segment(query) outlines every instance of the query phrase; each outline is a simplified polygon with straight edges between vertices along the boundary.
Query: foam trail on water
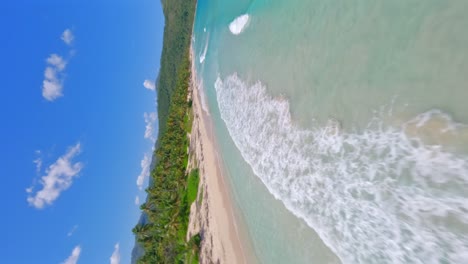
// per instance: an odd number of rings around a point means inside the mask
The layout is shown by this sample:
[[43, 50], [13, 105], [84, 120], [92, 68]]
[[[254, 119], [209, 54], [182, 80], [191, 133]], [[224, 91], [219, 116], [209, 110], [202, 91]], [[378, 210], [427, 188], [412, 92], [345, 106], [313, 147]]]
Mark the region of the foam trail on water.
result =
[[292, 123], [287, 100], [270, 98], [261, 82], [249, 87], [234, 74], [222, 80], [218, 78], [215, 85], [221, 115], [234, 142], [247, 162], [273, 195], [284, 203], [287, 208], [314, 228], [323, 240], [339, 257], [344, 263], [468, 263], [468, 157], [443, 151], [438, 145], [427, 145], [417, 138], [409, 137], [402, 128], [386, 127], [378, 116], [370, 121], [367, 129], [360, 133], [348, 133], [340, 130], [336, 122], [309, 130], [301, 129]]
[[[191, 80], [191, 85], [195, 86], [197, 90], [198, 89], [202, 108], [209, 117], [210, 114], [209, 109], [207, 103], [206, 105], [206, 100], [204, 92], [203, 78], [198, 78], [195, 63], [194, 61], [191, 66], [191, 73], [192, 71]], [[192, 45], [192, 49], [190, 49], [190, 54], [191, 58], [195, 58], [194, 57], [195, 52], [193, 48], [193, 43]]]
[[208, 33], [205, 44], [204, 49], [201, 55], [200, 56], [199, 61], [201, 65], [204, 61], [205, 60], [208, 49], [209, 41], [209, 35], [210, 37], [209, 33]]
[[210, 114], [208, 106], [206, 102], [206, 97], [204, 89], [205, 89], [203, 82], [204, 81], [199, 81], [197, 85], [198, 87], [200, 99], [201, 104], [202, 108], [207, 115], [209, 116]]
[[245, 28], [248, 24], [249, 20], [249, 15], [247, 14], [243, 14], [235, 19], [230, 23], [229, 28], [232, 34], [237, 35], [239, 35]]

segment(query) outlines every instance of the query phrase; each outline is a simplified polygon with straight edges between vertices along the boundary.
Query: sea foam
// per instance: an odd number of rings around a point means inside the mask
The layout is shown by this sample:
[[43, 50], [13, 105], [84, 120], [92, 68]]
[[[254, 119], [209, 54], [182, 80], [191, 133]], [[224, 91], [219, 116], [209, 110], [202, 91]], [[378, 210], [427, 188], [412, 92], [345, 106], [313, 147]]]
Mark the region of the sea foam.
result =
[[[249, 86], [234, 74], [222, 80], [218, 78], [215, 85], [221, 115], [234, 142], [245, 160], [274, 196], [283, 202], [290, 211], [307, 222], [344, 263], [468, 263], [468, 180], [468, 157], [443, 151], [438, 145], [429, 145], [406, 134], [403, 128], [394, 128], [384, 125], [381, 118], [376, 117], [370, 121], [367, 129], [358, 133], [342, 132], [334, 121], [325, 126], [307, 130], [296, 126], [291, 119], [288, 100], [271, 98], [261, 83]], [[427, 120], [414, 120], [421, 127]]]
[[204, 49], [202, 53], [199, 58], [199, 62], [201, 65], [204, 61], [205, 60], [208, 49], [209, 41], [209, 33], [208, 33], [205, 44]]
[[229, 28], [232, 34], [237, 35], [239, 35], [245, 28], [248, 24], [249, 20], [249, 15], [247, 14], [243, 14], [235, 19], [230, 23]]

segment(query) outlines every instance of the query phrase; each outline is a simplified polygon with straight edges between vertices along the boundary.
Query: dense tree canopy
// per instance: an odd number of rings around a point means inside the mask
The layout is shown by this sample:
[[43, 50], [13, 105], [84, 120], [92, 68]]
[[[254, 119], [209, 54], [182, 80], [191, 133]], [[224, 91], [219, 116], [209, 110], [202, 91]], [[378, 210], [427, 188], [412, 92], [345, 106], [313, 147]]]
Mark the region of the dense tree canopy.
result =
[[190, 126], [191, 105], [187, 100], [189, 85], [191, 76], [189, 54], [190, 44], [196, 0], [162, 0], [165, 22], [164, 37], [160, 71], [157, 80], [159, 128], [159, 134], [154, 154], [156, 165], [151, 172], [151, 178], [150, 185], [146, 190], [148, 196], [146, 202], [140, 206], [148, 217], [148, 221], [138, 224], [133, 230], [139, 243], [143, 246], [145, 254], [137, 261], [141, 263], [197, 263], [200, 239], [199, 234], [187, 243], [185, 239], [187, 231], [190, 204], [196, 195], [198, 184], [198, 171], [190, 173], [190, 177], [186, 174], [188, 155], [187, 151], [188, 145], [187, 131]]
[[176, 81], [181, 63], [190, 45], [195, 10], [196, 0], [162, 0], [163, 9], [165, 17], [165, 23], [163, 44], [163, 48], [161, 58], [159, 75], [156, 81], [158, 96], [158, 112], [160, 133], [165, 131], [170, 102], [176, 87]]

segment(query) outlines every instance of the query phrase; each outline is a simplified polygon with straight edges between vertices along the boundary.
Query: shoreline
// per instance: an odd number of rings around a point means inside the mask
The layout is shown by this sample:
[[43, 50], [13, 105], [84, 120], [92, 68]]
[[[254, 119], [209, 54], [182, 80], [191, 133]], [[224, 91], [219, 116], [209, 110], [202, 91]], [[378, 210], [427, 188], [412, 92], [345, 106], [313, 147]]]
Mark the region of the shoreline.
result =
[[193, 58], [192, 49], [190, 49], [190, 55], [192, 66], [192, 76], [190, 85], [189, 97], [192, 101], [193, 121], [190, 135], [189, 156], [189, 168], [199, 168], [200, 180], [197, 199], [191, 206], [187, 239], [199, 232], [202, 238], [200, 249], [200, 263], [251, 263], [254, 258], [247, 254], [246, 245], [242, 240], [243, 236], [240, 234], [232, 198], [230, 196], [230, 192], [223, 174], [222, 161], [218, 155], [212, 121], [203, 108], [200, 96], [201, 96], [196, 78], [196, 73]]

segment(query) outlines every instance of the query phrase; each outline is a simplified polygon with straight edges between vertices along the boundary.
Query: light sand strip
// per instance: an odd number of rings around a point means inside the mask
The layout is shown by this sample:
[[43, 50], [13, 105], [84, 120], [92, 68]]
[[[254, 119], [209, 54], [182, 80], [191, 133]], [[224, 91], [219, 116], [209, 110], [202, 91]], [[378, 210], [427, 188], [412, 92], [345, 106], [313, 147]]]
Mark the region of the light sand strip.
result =
[[233, 206], [227, 187], [222, 174], [221, 161], [217, 154], [212, 128], [211, 119], [202, 108], [200, 99], [200, 95], [195, 77], [194, 67], [192, 67], [192, 75], [191, 94], [193, 114], [194, 118], [192, 130], [190, 136], [190, 167], [194, 167], [198, 166], [200, 173], [200, 182], [198, 196], [197, 200], [192, 204], [191, 208], [188, 238], [196, 233], [200, 232], [202, 239], [200, 258], [200, 263], [252, 263], [252, 261], [248, 261], [241, 240], [236, 223]]

